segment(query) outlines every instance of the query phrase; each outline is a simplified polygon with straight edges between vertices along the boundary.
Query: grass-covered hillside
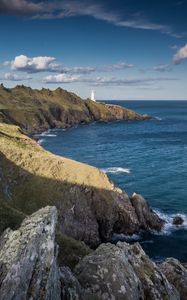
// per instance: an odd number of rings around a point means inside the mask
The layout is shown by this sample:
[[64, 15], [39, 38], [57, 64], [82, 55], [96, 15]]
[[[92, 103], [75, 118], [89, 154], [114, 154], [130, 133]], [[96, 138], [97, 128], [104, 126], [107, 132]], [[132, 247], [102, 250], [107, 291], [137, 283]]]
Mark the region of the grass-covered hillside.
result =
[[51, 154], [38, 145], [34, 140], [23, 134], [19, 127], [12, 125], [0, 124], [0, 197], [5, 204], [17, 211], [24, 214], [30, 214], [47, 205], [56, 205], [59, 215], [59, 228], [60, 232], [76, 239], [81, 240], [92, 246], [97, 245], [100, 241], [105, 240], [111, 237], [114, 231], [121, 232], [132, 233], [139, 229], [139, 223], [133, 207], [127, 195], [120, 190], [115, 188], [106, 175], [96, 168], [85, 164]]
[[128, 109], [113, 105], [108, 105], [101, 103], [94, 102], [90, 100], [83, 100], [75, 94], [59, 88], [53, 91], [44, 88], [40, 90], [30, 88], [22, 85], [9, 89], [0, 84], [0, 121], [6, 123], [18, 125], [28, 133], [31, 134], [41, 132], [47, 129], [56, 127], [63, 128], [94, 121], [98, 121], [127, 120], [143, 120], [147, 118], [147, 116], [142, 116]]

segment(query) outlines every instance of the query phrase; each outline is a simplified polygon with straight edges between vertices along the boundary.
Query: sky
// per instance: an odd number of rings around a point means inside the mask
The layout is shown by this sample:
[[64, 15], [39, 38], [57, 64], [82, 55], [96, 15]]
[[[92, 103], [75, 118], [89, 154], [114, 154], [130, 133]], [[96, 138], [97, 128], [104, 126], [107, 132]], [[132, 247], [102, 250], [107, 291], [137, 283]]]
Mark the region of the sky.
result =
[[7, 87], [24, 84], [33, 88], [45, 88], [54, 89], [60, 87], [73, 92], [84, 98], [90, 97], [91, 89], [95, 91], [96, 99], [115, 100], [187, 100], [187, 0], [80, 0], [56, 0], [52, 1], [16, 0], [0, 0], [0, 81]]

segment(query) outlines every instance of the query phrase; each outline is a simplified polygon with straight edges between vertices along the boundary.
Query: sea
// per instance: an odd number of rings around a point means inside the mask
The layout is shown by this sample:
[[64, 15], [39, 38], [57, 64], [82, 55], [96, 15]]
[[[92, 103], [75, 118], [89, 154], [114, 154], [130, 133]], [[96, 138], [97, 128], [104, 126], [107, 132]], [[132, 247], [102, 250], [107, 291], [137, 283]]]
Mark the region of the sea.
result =
[[[152, 207], [167, 222], [161, 233], [142, 233], [128, 237], [120, 235], [114, 237], [114, 241], [120, 240], [132, 243], [138, 241], [148, 255], [156, 261], [161, 261], [167, 257], [174, 257], [184, 262], [187, 262], [187, 101], [104, 101], [107, 103], [115, 104], [123, 106], [142, 114], [148, 114], [156, 118], [146, 121], [122, 121], [107, 123], [102, 123], [96, 122], [89, 125], [81, 125], [76, 128], [51, 130], [40, 135], [40, 142], [44, 148], [56, 154], [60, 155], [95, 166], [99, 168], [108, 175], [115, 184], [124, 190], [130, 195], [134, 192], [142, 194]], [[172, 220], [175, 215], [180, 215], [184, 220], [183, 225], [179, 227], [172, 225]]]

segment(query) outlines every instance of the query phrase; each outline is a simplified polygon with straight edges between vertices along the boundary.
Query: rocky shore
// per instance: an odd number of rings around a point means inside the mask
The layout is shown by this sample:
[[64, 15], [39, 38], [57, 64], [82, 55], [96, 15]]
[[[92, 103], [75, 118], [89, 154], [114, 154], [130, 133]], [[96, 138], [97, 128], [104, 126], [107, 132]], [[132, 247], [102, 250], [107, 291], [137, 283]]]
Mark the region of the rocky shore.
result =
[[[0, 265], [0, 300], [53, 299], [89, 300], [109, 299], [114, 300], [127, 299], [142, 299], [149, 300], [154, 299], [185, 300], [187, 288], [187, 272], [186, 267], [176, 260], [171, 258], [159, 265], [153, 263], [144, 252], [139, 244], [130, 245], [126, 243], [111, 244], [113, 236], [117, 234], [132, 235], [141, 231], [161, 231], [166, 223], [151, 208], [142, 196], [135, 193], [131, 196], [114, 185], [105, 174], [97, 168], [56, 155], [44, 150], [38, 143], [29, 136], [49, 128], [63, 128], [94, 121], [133, 120], [147, 120], [149, 116], [141, 116], [132, 111], [119, 106], [96, 103], [90, 100], [83, 101], [75, 95], [60, 89], [53, 91], [43, 89], [39, 91], [22, 86], [18, 86], [12, 89], [7, 89], [1, 85], [0, 90]], [[178, 226], [182, 222], [177, 216], [174, 221]]]
[[109, 243], [100, 245], [96, 250], [87, 255], [71, 270], [67, 267], [60, 267], [57, 261], [58, 247], [55, 240], [55, 229], [57, 225], [57, 208], [48, 206], [41, 209], [24, 220], [20, 228], [15, 231], [8, 229], [4, 232], [0, 239], [0, 300], [7, 300], [43, 299], [50, 300], [66, 299], [77, 300], [89, 299], [102, 300], [108, 299], [115, 300], [153, 300], [158, 299], [175, 300], [186, 300], [187, 280], [187, 269], [178, 261], [173, 259], [169, 259], [161, 265], [157, 265], [149, 259], [138, 243], [131, 245], [119, 242], [115, 245]]

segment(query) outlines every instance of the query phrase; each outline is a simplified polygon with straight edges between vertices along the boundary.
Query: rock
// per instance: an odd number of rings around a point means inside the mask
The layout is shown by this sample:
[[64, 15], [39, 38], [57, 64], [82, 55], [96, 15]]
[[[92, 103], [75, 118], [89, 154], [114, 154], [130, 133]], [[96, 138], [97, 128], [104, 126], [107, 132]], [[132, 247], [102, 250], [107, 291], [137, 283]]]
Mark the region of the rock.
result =
[[48, 206], [41, 209], [24, 220], [18, 230], [14, 231], [7, 229], [0, 238], [0, 300], [85, 300], [163, 300], [185, 300], [187, 289], [187, 271], [183, 265], [178, 261], [170, 258], [158, 266], [153, 262], [149, 258], [144, 252], [139, 244], [130, 245], [126, 243], [118, 242], [117, 245], [111, 244], [102, 244], [94, 251], [82, 258], [72, 272], [68, 267], [59, 267], [57, 263], [57, 246], [55, 243], [55, 233], [57, 221], [57, 208]]
[[64, 300], [84, 300], [84, 298], [82, 298], [82, 290], [80, 285], [78, 281], [71, 271], [68, 267], [62, 267], [64, 268], [60, 268], [60, 272], [61, 290], [61, 298]]
[[120, 299], [138, 300], [143, 297], [143, 293], [141, 283], [139, 279], [133, 270], [132, 266], [128, 262], [128, 258], [120, 247], [110, 244], [102, 244], [94, 253], [85, 257], [78, 265], [75, 269], [74, 272], [82, 287], [83, 295], [83, 299], [91, 299], [100, 300], [105, 299], [107, 300], [111, 299], [115, 299], [122, 300]]
[[118, 105], [111, 104], [107, 104], [107, 107], [111, 114], [112, 114], [114, 121], [115, 119], [120, 120], [147, 120], [151, 119], [151, 117], [145, 114], [144, 115], [140, 115], [131, 110]]
[[160, 269], [170, 283], [173, 284], [178, 291], [180, 295], [180, 299], [182, 300], [186, 300], [187, 298], [187, 269], [176, 259], [172, 258], [168, 258], [161, 264]]
[[160, 271], [156, 264], [150, 260], [148, 256], [144, 252], [139, 244], [130, 245], [126, 243], [117, 242], [117, 245], [109, 244], [103, 244], [98, 247], [95, 252], [83, 258], [83, 259], [77, 266], [74, 271], [77, 278], [82, 287], [83, 299], [108, 300], [137, 300], [141, 299], [150, 300], [162, 299], [175, 300], [179, 300], [179, 294], [172, 284], [170, 284], [164, 275]]
[[134, 193], [130, 199], [132, 204], [135, 209], [136, 213], [138, 217], [140, 227], [145, 230], [153, 230], [160, 231], [164, 225], [165, 221], [163, 220], [151, 209], [149, 205], [143, 197], [139, 194]]
[[173, 223], [172, 221], [173, 225], [182, 225], [184, 222], [183, 218], [180, 216], [175, 216], [173, 219]]
[[56, 300], [61, 299], [60, 296], [61, 291], [60, 287], [59, 272], [56, 262], [56, 252], [54, 240], [55, 238], [55, 228], [57, 220], [57, 211], [55, 207], [45, 207], [24, 220], [19, 229], [15, 231], [8, 229], [5, 231], [0, 240], [0, 300], [10, 300], [17, 299], [21, 300], [30, 299], [36, 300], [37, 299], [54, 299]]

